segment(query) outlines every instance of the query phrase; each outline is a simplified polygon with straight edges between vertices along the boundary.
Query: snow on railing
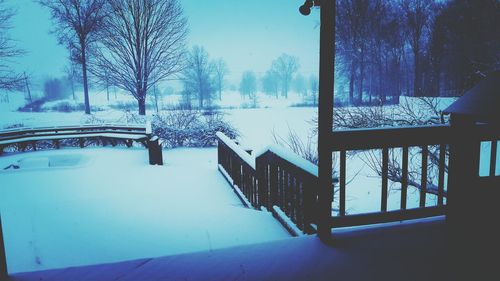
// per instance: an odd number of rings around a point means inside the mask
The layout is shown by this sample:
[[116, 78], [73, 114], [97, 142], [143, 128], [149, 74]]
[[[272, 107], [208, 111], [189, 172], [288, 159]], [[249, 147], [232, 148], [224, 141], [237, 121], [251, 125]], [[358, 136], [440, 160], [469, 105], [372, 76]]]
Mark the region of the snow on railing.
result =
[[272, 144], [259, 151], [255, 152], [255, 157], [257, 158], [262, 155], [268, 152], [272, 152], [279, 157], [289, 162], [299, 168], [309, 173], [314, 176], [318, 177], [318, 166], [296, 154], [290, 150], [277, 145]]
[[103, 124], [80, 124], [72, 126], [32, 127], [28, 128], [24, 127], [0, 130], [0, 156], [5, 151], [22, 151], [52, 148], [59, 149], [62, 144], [72, 146], [77, 144], [82, 148], [90, 144], [101, 144], [105, 147], [108, 143], [115, 147], [119, 142], [123, 142], [127, 147], [131, 147], [134, 141], [142, 143], [146, 147], [156, 152], [152, 154], [155, 158], [154, 163], [161, 165], [160, 157], [161, 149], [155, 148], [155, 144], [149, 145], [151, 134], [151, 128], [150, 124], [144, 125], [130, 125], [105, 123]]
[[246, 198], [245, 202], [249, 202], [256, 209], [264, 207], [273, 212], [275, 216], [280, 216], [276, 212], [276, 205], [295, 224], [303, 231], [307, 233], [315, 232], [311, 224], [315, 223], [315, 208], [317, 200], [317, 179], [318, 171], [317, 166], [302, 158], [291, 151], [276, 145], [271, 145], [253, 155], [251, 155], [235, 142], [222, 133], [218, 131], [218, 161], [222, 174], [226, 176], [238, 195], [243, 194]]
[[223, 133], [221, 132], [217, 132], [216, 135], [219, 139], [219, 140], [223, 142], [235, 153], [244, 161], [250, 166], [254, 169], [255, 169], [255, 158], [253, 157], [240, 146], [233, 140], [232, 140]]

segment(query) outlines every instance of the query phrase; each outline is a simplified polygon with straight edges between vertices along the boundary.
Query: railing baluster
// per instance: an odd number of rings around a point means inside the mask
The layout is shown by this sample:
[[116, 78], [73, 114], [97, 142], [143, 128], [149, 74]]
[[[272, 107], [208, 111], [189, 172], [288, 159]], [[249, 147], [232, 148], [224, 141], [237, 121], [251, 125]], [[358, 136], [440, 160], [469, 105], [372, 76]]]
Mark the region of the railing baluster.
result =
[[426, 197], [427, 177], [427, 170], [428, 156], [428, 148], [425, 144], [423, 147], [422, 145], [422, 171], [421, 180], [420, 201], [420, 207], [425, 207], [426, 203]]
[[389, 155], [387, 147], [382, 149], [382, 182], [381, 203], [381, 209], [382, 213], [387, 211], [387, 207], [388, 187], [388, 153]]
[[494, 177], [496, 173], [497, 149], [497, 140], [493, 140], [492, 142], [491, 140], [491, 145], [490, 164], [490, 171], [489, 175], [490, 177]]
[[289, 168], [284, 165], [282, 165], [286, 167], [283, 174], [284, 179], [282, 188], [283, 192], [283, 202], [284, 204], [282, 206], [284, 212], [290, 217], [290, 197], [291, 191], [289, 190], [290, 184], [290, 178], [289, 174], [288, 169]]
[[270, 167], [270, 198], [268, 208], [271, 209], [273, 205], [279, 204], [278, 203], [279, 175], [278, 171], [278, 167], [274, 159], [273, 158], [270, 162], [271, 166]]
[[303, 189], [304, 185], [303, 184], [304, 182], [302, 177], [297, 183], [297, 222], [300, 228], [304, 230], [304, 197]]
[[339, 213], [340, 217], [345, 215], [346, 203], [346, 151], [344, 150], [340, 152], [340, 156], [339, 175], [340, 179], [339, 180]]
[[440, 147], [439, 156], [439, 165], [438, 170], [439, 168], [438, 183], [438, 205], [443, 205], [444, 201], [443, 199], [444, 197], [444, 190], [445, 170], [445, 163], [446, 149], [446, 145], [441, 143]]
[[290, 219], [291, 217], [292, 221], [297, 222], [296, 211], [296, 178], [294, 177], [293, 176], [290, 180], [290, 184], [291, 190], [290, 195], [291, 193], [290, 199], [291, 197], [290, 204]]
[[401, 191], [401, 202], [400, 202], [402, 211], [403, 210], [405, 210], [407, 205], [407, 199], [408, 179], [408, 168], [409, 148], [405, 145], [402, 150], [402, 170]]

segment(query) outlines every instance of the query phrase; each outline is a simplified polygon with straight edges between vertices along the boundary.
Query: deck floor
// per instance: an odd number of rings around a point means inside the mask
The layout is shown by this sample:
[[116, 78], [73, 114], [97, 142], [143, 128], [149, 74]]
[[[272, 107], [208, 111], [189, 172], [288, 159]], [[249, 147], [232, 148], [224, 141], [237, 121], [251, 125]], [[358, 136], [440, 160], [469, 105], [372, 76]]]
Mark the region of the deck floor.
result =
[[[164, 151], [165, 166], [151, 166], [147, 164], [147, 150], [136, 148], [85, 148], [32, 152], [0, 157], [0, 211], [2, 218], [9, 272], [13, 273], [107, 263], [196, 252], [210, 253], [216, 249], [283, 239], [290, 237], [284, 228], [269, 213], [244, 208], [217, 168], [217, 149], [177, 149]], [[14, 163], [20, 164], [21, 169], [2, 169]]]
[[[149, 259], [145, 259], [111, 264], [12, 275], [10, 280], [23, 281], [45, 280], [49, 281], [64, 280], [140, 280], [144, 281], [163, 280], [335, 280], [461, 280], [452, 277], [447, 269], [447, 260], [444, 225], [442, 218], [425, 222], [394, 224], [389, 226], [337, 233], [333, 246], [324, 245], [315, 235], [258, 244], [215, 250], [211, 252], [203, 252]], [[477, 280], [483, 280], [479, 274]]]

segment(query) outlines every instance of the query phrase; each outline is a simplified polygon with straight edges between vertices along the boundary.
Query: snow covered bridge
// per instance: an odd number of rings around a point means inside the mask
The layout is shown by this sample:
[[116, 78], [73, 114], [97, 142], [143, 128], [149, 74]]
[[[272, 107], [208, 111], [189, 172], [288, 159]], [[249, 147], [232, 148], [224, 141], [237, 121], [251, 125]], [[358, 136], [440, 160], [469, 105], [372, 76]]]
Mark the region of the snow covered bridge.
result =
[[[291, 237], [270, 213], [245, 208], [217, 169], [217, 149], [176, 149], [164, 151], [164, 166], [148, 166], [147, 150], [140, 148], [97, 148], [75, 149], [64, 149], [7, 155], [0, 157], [0, 206], [9, 274], [30, 271], [123, 261], [193, 252], [210, 252], [216, 249], [239, 245], [271, 241]], [[2, 170], [14, 163], [21, 168]]]

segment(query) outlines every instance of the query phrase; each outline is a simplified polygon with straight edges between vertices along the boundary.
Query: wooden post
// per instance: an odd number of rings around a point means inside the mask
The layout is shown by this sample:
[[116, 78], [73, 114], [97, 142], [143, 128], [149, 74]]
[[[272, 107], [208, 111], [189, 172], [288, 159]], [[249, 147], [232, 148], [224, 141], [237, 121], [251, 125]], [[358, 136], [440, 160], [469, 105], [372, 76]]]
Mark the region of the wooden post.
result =
[[159, 143], [159, 139], [157, 136], [153, 136], [148, 142], [149, 162], [152, 165], [163, 165], [162, 149], [160, 144]]
[[332, 237], [331, 234], [331, 226], [329, 222], [331, 215], [331, 206], [333, 199], [332, 172], [332, 155], [330, 147], [330, 142], [333, 126], [334, 77], [335, 53], [335, 0], [322, 0], [320, 10], [320, 65], [319, 74], [320, 78], [319, 83], [318, 134], [318, 149], [319, 159], [318, 163], [319, 187], [318, 235], [323, 242], [330, 242]]
[[0, 216], [0, 280], [6, 280], [8, 276], [7, 264], [6, 260], [5, 247], [4, 243], [3, 234], [2, 224], [1, 215]]
[[387, 147], [384, 147], [382, 151], [382, 181], [381, 202], [381, 212], [386, 212], [387, 210], [388, 187], [388, 167], [389, 155], [389, 151]]
[[339, 183], [339, 216], [345, 216], [346, 204], [346, 152], [347, 151], [344, 150], [340, 151], [340, 155], [339, 176], [340, 176]]

